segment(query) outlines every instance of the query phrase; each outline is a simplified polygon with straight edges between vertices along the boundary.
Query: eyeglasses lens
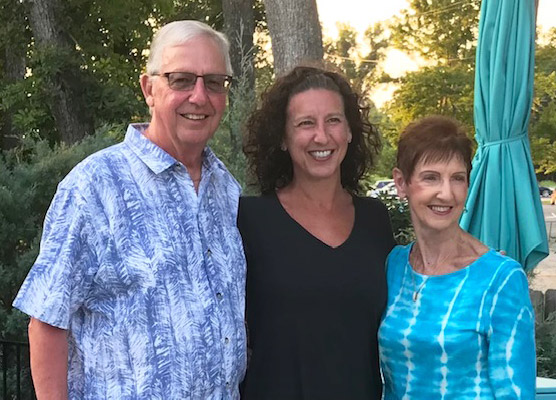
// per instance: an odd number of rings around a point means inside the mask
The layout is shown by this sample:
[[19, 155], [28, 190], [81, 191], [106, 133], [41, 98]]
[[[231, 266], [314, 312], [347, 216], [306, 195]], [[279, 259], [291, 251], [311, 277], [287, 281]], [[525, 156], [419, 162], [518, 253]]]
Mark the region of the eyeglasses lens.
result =
[[198, 77], [203, 78], [203, 82], [206, 89], [211, 92], [218, 93], [226, 93], [229, 89], [232, 78], [226, 75], [214, 74], [209, 74], [201, 76], [197, 76], [192, 73], [174, 72], [176, 73], [168, 73], [167, 75], [169, 87], [174, 90], [179, 90], [183, 91], [188, 90], [192, 90], [195, 86]]

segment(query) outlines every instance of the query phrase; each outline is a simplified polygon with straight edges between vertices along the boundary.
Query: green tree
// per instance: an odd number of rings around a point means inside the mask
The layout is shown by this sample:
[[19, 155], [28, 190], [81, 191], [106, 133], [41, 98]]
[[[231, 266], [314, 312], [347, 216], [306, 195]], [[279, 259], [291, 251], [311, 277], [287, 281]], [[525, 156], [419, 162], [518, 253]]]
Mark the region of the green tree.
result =
[[[410, 0], [408, 9], [403, 11], [399, 18], [395, 18], [392, 27], [392, 42], [398, 48], [416, 53], [427, 60], [430, 65], [399, 79], [399, 88], [394, 95], [393, 101], [389, 105], [388, 110], [399, 129], [413, 120], [429, 114], [443, 114], [457, 118], [467, 126], [469, 134], [473, 134], [473, 102], [474, 58], [478, 28], [478, 21], [480, 4], [480, 0]], [[395, 140], [396, 132], [389, 140]]]
[[544, 43], [537, 45], [535, 68], [535, 94], [533, 100], [533, 105], [529, 132], [530, 136], [533, 162], [536, 167], [538, 172], [553, 179], [556, 175], [556, 28], [554, 28], [543, 37], [539, 39]]
[[12, 309], [11, 304], [22, 282], [38, 254], [38, 250], [42, 223], [59, 181], [80, 161], [88, 155], [115, 142], [117, 136], [121, 131], [121, 127], [103, 127], [94, 135], [71, 147], [64, 144], [56, 145], [52, 148], [46, 140], [36, 141], [27, 137], [18, 148], [4, 152], [0, 162], [0, 338], [19, 340], [25, 336], [26, 317]]
[[401, 79], [401, 84], [389, 106], [390, 115], [398, 127], [404, 126], [416, 119], [431, 114], [447, 115], [458, 119], [468, 127], [468, 132], [473, 133], [473, 85], [474, 73], [467, 66], [461, 65], [446, 66], [438, 65], [424, 68], [417, 71], [409, 73]]
[[[222, 3], [217, 0], [198, 0], [194, 1], [178, 0], [59, 0], [55, 16], [58, 26], [62, 28], [64, 46], [40, 46], [37, 38], [28, 34], [10, 35], [0, 35], [0, 49], [6, 48], [13, 40], [26, 51], [25, 65], [28, 69], [24, 80], [6, 81], [6, 71], [0, 70], [0, 94], [2, 98], [2, 110], [9, 110], [14, 130], [22, 134], [47, 139], [52, 143], [60, 140], [61, 135], [50, 106], [54, 105], [53, 88], [69, 86], [57, 81], [78, 71], [79, 76], [78, 95], [86, 98], [86, 110], [81, 112], [91, 120], [95, 129], [107, 123], [136, 121], [147, 118], [147, 110], [144, 104], [138, 82], [146, 60], [148, 47], [154, 30], [166, 22], [185, 18], [202, 20], [218, 29], [223, 28]], [[50, 4], [52, 0], [38, 0], [28, 1], [0, 0], [0, 16], [9, 22], [11, 14], [26, 15], [20, 9], [31, 11], [29, 5]], [[29, 27], [29, 22], [25, 17], [19, 27]], [[40, 24], [44, 23], [40, 16], [34, 20]]]
[[425, 58], [445, 63], [456, 62], [463, 60], [473, 61], [478, 30], [478, 20], [481, 0], [409, 0], [409, 7], [401, 12], [401, 16], [395, 18], [392, 28], [392, 41], [396, 47], [412, 52], [416, 52]]
[[380, 81], [388, 81], [392, 79], [389, 76], [381, 74], [377, 67], [378, 63], [384, 59], [386, 50], [388, 46], [388, 39], [386, 35], [384, 26], [379, 22], [365, 31], [362, 42], [358, 41], [358, 33], [350, 24], [338, 24], [338, 34], [337, 38], [325, 38], [324, 43], [325, 60], [339, 68], [358, 92], [366, 96], [370, 93], [374, 85]]

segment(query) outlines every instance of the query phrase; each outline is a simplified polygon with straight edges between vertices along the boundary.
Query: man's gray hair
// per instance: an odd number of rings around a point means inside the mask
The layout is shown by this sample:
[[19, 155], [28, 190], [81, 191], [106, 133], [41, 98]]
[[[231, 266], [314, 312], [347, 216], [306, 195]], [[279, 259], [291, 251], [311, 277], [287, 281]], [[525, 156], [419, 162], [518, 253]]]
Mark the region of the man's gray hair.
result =
[[232, 75], [232, 69], [229, 52], [229, 43], [227, 37], [223, 34], [213, 29], [209, 26], [201, 22], [192, 20], [182, 20], [169, 23], [164, 26], [155, 34], [150, 47], [149, 57], [147, 63], [147, 74], [160, 73], [161, 57], [165, 48], [181, 45], [191, 39], [201, 36], [205, 36], [210, 38], [217, 44], [220, 49], [225, 61], [227, 74]]

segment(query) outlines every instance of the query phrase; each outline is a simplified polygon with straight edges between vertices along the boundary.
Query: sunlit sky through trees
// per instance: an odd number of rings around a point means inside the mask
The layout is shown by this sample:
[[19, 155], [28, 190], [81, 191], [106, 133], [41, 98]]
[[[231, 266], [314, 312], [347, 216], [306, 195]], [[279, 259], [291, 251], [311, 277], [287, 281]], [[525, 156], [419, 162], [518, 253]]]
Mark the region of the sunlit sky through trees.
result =
[[[337, 34], [337, 23], [345, 23], [351, 25], [361, 34], [369, 27], [380, 21], [384, 21], [399, 13], [403, 9], [408, 7], [408, 0], [316, 0], [320, 20], [323, 25], [323, 35], [335, 38]], [[386, 59], [381, 68], [394, 77], [402, 75], [406, 72], [418, 69], [424, 62], [417, 57], [409, 55], [394, 49], [389, 49]], [[537, 25], [545, 31], [552, 27], [556, 27], [556, 0], [540, 0], [539, 4]], [[376, 104], [380, 106], [391, 97], [394, 88], [387, 85], [376, 89], [372, 97]]]

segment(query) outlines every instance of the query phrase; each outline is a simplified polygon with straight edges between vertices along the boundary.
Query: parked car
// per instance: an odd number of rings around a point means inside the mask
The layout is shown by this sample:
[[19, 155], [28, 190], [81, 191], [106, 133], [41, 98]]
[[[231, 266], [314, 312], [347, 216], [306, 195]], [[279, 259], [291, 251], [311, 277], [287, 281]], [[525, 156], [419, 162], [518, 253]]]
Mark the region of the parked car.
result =
[[544, 186], [539, 186], [539, 193], [541, 197], [546, 198], [550, 197], [552, 195], [553, 191], [552, 189]]
[[372, 197], [377, 197], [381, 195], [397, 196], [397, 190], [393, 179], [389, 179], [385, 180], [379, 180], [375, 183], [374, 187], [369, 191], [368, 195]]

